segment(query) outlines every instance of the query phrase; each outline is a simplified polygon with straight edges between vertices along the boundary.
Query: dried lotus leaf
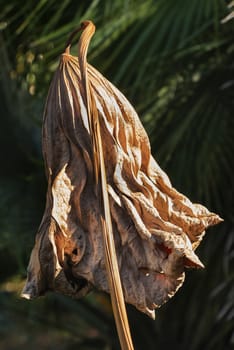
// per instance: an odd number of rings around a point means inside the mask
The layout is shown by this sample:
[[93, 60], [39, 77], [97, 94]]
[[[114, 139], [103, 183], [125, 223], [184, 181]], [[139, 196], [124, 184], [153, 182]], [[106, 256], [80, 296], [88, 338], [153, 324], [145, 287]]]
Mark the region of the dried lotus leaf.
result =
[[[204, 267], [194, 250], [199, 244], [207, 228], [220, 222], [219, 216], [208, 211], [204, 206], [191, 203], [190, 200], [173, 188], [167, 175], [162, 170], [152, 156], [148, 137], [135, 110], [122, 93], [93, 67], [87, 63], [87, 74], [89, 82], [89, 94], [99, 118], [105, 165], [111, 217], [115, 246], [125, 301], [154, 318], [154, 309], [160, 306], [173, 296], [183, 282], [185, 267]], [[70, 55], [66, 50], [61, 58], [50, 87], [44, 112], [43, 133], [43, 150], [48, 183], [47, 200], [43, 219], [37, 234], [28, 269], [28, 278], [23, 293], [26, 298], [38, 297], [50, 289], [77, 298], [81, 297], [94, 288], [110, 293], [104, 258], [101, 218], [104, 210], [100, 204], [100, 194], [95, 185], [97, 173], [94, 158], [99, 156], [93, 151], [88, 106], [84, 92], [86, 88], [80, 67], [81, 59]]]

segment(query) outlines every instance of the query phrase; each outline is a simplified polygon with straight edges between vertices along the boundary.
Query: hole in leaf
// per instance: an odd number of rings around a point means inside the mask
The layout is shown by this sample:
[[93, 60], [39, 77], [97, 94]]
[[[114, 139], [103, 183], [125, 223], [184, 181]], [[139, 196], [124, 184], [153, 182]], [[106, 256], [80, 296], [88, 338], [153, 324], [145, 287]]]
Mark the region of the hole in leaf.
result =
[[78, 249], [76, 247], [74, 250], [73, 248], [72, 254], [77, 255], [78, 255]]

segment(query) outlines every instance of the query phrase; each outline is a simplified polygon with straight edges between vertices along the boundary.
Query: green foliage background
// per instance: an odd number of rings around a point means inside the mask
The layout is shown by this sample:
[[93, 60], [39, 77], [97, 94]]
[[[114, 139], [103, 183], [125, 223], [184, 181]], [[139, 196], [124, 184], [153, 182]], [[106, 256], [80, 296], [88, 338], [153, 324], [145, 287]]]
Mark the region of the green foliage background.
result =
[[[199, 202], [221, 215], [225, 221], [216, 228], [210, 229], [198, 252], [207, 270], [188, 272], [185, 284], [175, 297], [158, 311], [154, 322], [132, 308], [127, 307], [136, 350], [170, 349], [174, 347], [183, 350], [228, 350], [234, 348], [234, 120], [234, 19], [222, 24], [221, 20], [231, 11], [224, 0], [114, 0], [91, 0], [35, 1], [1, 0], [0, 27], [0, 165], [0, 349], [82, 349], [120, 349], [108, 297], [99, 293], [93, 293], [78, 301], [52, 294], [39, 300], [29, 302], [19, 299], [19, 293], [26, 275], [26, 268], [36, 231], [43, 213], [46, 189], [40, 141], [43, 106], [50, 81], [69, 33], [84, 19], [91, 19], [96, 24], [97, 30], [89, 51], [89, 61], [121, 90], [130, 100], [138, 112], [148, 132], [152, 146], [152, 151], [160, 165], [169, 175], [174, 186], [194, 201]], [[76, 45], [72, 49], [76, 55]]]

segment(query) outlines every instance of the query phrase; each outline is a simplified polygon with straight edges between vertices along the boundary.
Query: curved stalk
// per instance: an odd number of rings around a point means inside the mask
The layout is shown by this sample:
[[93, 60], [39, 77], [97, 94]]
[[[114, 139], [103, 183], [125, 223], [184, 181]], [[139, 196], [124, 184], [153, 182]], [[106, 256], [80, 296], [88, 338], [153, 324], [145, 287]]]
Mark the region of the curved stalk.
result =
[[105, 161], [103, 151], [100, 129], [99, 117], [95, 102], [93, 98], [87, 72], [87, 53], [89, 44], [92, 37], [95, 32], [95, 25], [90, 21], [84, 21], [80, 28], [72, 34], [69, 41], [65, 52], [69, 53], [70, 42], [79, 29], [83, 31], [79, 41], [78, 50], [78, 55], [81, 74], [82, 86], [82, 93], [86, 106], [88, 116], [90, 133], [93, 149], [93, 156], [95, 180], [96, 193], [101, 193], [101, 199], [102, 215], [101, 219], [105, 260], [107, 275], [110, 291], [112, 305], [118, 334], [122, 350], [133, 350], [133, 346], [129, 326], [124, 299], [120, 276], [114, 241], [113, 234], [111, 217], [107, 184], [105, 166]]

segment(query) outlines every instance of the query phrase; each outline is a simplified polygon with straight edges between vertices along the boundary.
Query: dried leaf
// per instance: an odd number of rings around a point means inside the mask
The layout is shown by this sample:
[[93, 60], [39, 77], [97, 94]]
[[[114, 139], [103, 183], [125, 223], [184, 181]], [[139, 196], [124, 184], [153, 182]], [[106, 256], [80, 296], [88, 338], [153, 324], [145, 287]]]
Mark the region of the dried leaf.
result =
[[[221, 219], [201, 205], [192, 203], [183, 195], [173, 188], [167, 176], [161, 169], [152, 156], [148, 137], [134, 109], [123, 95], [91, 65], [87, 65], [87, 77], [82, 76], [82, 57], [74, 57], [65, 51], [52, 81], [48, 96], [44, 114], [43, 133], [43, 149], [48, 181], [47, 201], [44, 215], [38, 232], [28, 268], [28, 279], [22, 295], [30, 299], [43, 294], [49, 290], [54, 290], [77, 298], [81, 297], [94, 287], [103, 291], [110, 292], [105, 264], [105, 255], [102, 236], [103, 227], [101, 218], [105, 218], [103, 209], [101, 187], [97, 185], [100, 174], [100, 157], [95, 139], [97, 123], [88, 118], [96, 110], [100, 126], [100, 135], [102, 140], [111, 218], [116, 251], [125, 301], [154, 318], [154, 309], [172, 297], [184, 281], [184, 267], [204, 267], [194, 251], [199, 244], [207, 227], [219, 223]], [[88, 78], [89, 84], [83, 82]]]

